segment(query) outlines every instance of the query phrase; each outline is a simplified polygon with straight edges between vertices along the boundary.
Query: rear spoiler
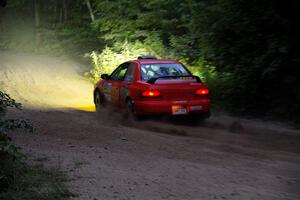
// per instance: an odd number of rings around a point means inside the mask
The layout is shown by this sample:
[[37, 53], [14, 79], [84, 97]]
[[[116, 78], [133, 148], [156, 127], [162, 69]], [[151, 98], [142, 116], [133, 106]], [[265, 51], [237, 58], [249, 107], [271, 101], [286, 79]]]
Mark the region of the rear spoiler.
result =
[[196, 79], [198, 83], [201, 83], [201, 81], [199, 77], [198, 76], [190, 75], [180, 75], [178, 76], [165, 76], [153, 77], [148, 80], [147, 83], [152, 84], [154, 84], [158, 79], [162, 79], [166, 78], [165, 79], [179, 78], [183, 77], [181, 78], [187, 77], [191, 77]]

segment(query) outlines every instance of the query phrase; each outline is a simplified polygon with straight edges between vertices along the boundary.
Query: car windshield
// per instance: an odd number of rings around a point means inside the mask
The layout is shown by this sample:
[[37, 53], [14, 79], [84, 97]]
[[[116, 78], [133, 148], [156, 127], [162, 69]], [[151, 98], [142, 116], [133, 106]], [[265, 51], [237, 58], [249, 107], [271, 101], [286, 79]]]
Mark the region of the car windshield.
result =
[[152, 63], [150, 64], [142, 64], [141, 67], [141, 79], [147, 81], [152, 78], [154, 77], [169, 76], [184, 76], [191, 75], [186, 69], [185, 67], [178, 63]]

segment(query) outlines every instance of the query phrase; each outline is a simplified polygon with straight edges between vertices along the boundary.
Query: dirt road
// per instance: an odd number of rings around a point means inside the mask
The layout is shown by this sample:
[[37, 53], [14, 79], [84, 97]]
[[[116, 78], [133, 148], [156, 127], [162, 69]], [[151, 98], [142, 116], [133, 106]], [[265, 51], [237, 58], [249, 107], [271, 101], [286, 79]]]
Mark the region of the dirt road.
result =
[[[234, 118], [222, 115], [216, 115], [202, 125], [194, 126], [166, 120], [162, 121], [149, 121], [128, 123], [121, 114], [113, 114], [109, 109], [100, 113], [81, 111], [75, 107], [80, 104], [88, 105], [92, 96], [87, 92], [77, 96], [81, 89], [72, 94], [79, 103], [70, 108], [67, 103], [62, 99], [60, 105], [47, 101], [47, 88], [41, 99], [35, 96], [33, 89], [29, 98], [19, 90], [15, 97], [26, 101], [28, 106], [22, 111], [11, 111], [10, 116], [20, 116], [30, 119], [36, 128], [36, 135], [22, 134], [18, 132], [13, 134], [13, 141], [21, 146], [32, 162], [42, 164], [49, 168], [54, 167], [64, 171], [70, 178], [69, 186], [71, 191], [78, 195], [75, 199], [109, 200], [114, 199], [158, 200], [162, 199], [177, 200], [196, 200], [225, 199], [248, 200], [252, 199], [265, 200], [300, 199], [300, 132], [278, 124]], [[74, 84], [87, 89], [91, 87], [86, 81], [82, 80], [71, 62], [66, 68], [75, 75], [69, 77]], [[46, 76], [48, 72], [54, 73], [58, 80], [64, 80], [67, 88], [73, 88], [66, 77], [61, 77], [58, 73], [62, 65], [58, 64], [57, 70], [51, 69], [45, 74], [40, 70], [39, 77]], [[1, 84], [11, 91], [16, 91], [12, 76], [7, 72], [5, 78], [13, 82]], [[1, 59], [5, 58], [6, 68], [0, 66], [1, 74], [15, 61], [10, 61], [11, 56], [0, 54]], [[63, 95], [50, 90], [49, 95]], [[24, 87], [26, 92], [31, 84], [27, 82]], [[38, 80], [28, 73], [30, 80]], [[29, 100], [37, 98], [33, 104]], [[65, 91], [62, 85], [59, 91]], [[24, 63], [23, 69], [29, 66]], [[36, 91], [39, 87], [36, 82]]]

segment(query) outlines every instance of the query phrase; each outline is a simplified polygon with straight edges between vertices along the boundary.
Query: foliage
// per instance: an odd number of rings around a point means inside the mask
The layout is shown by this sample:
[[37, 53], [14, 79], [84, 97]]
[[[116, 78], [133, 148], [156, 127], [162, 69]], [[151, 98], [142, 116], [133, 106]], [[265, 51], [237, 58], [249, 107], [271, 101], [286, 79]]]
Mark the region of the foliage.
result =
[[227, 72], [218, 72], [215, 66], [214, 66], [202, 57], [197, 60], [196, 60], [188, 67], [191, 72], [195, 75], [199, 76], [203, 82], [207, 85], [210, 90], [210, 94], [212, 99], [212, 104], [214, 108], [221, 109], [225, 107], [231, 106], [230, 101], [225, 99], [229, 96], [226, 92], [230, 92], [229, 89], [234, 87], [233, 86], [234, 82], [232, 81], [233, 79], [233, 75]]
[[[69, 199], [75, 195], [71, 194], [63, 183], [67, 181], [67, 178], [60, 172], [55, 169], [45, 171], [41, 166], [28, 166], [23, 163], [13, 160], [10, 156], [0, 160], [1, 169], [6, 172], [6, 174], [5, 181], [1, 181], [0, 194], [0, 199], [13, 200], [19, 200], [17, 199], [28, 200], [37, 199], [44, 200]], [[9, 179], [6, 178], [9, 174]], [[7, 185], [2, 184], [6, 183]]]
[[7, 131], [12, 130], [18, 128], [23, 128], [28, 129], [32, 132], [33, 132], [33, 128], [30, 123], [29, 124], [26, 120], [20, 119], [7, 119], [5, 118], [8, 110], [8, 107], [13, 107], [19, 109], [21, 109], [21, 105], [22, 104], [18, 103], [7, 94], [4, 92], [0, 91], [0, 134], [6, 134]]
[[190, 30], [197, 36], [198, 46], [202, 55], [207, 59], [213, 62], [217, 67], [217, 72], [229, 72], [232, 76], [232, 87], [224, 90], [224, 94], [232, 106], [228, 107], [232, 110], [247, 113], [263, 115], [270, 115], [284, 117], [288, 119], [299, 119], [299, 113], [300, 109], [299, 102], [299, 83], [296, 77], [299, 76], [299, 59], [297, 55], [299, 51], [299, 38], [296, 34], [295, 30], [298, 19], [293, 17], [297, 12], [295, 6], [299, 4], [293, 1], [289, 2], [272, 2], [265, 0], [261, 1], [225, 0], [218, 0], [216, 1], [205, 1], [199, 2], [195, 1], [191, 6], [191, 21]]
[[160, 57], [164, 57], [167, 55], [167, 51], [160, 39], [155, 35], [150, 36], [152, 37], [148, 37], [142, 42], [138, 41], [131, 43], [127, 41], [115, 43], [113, 47], [106, 46], [103, 51], [99, 54], [94, 51], [89, 55], [91, 59], [92, 65], [92, 69], [87, 75], [94, 81], [98, 80], [101, 74], [107, 73], [109, 74], [119, 65], [123, 62], [136, 59], [139, 55], [154, 55]]
[[15, 163], [17, 163], [17, 166], [23, 166], [22, 162], [24, 158], [23, 154], [19, 152], [19, 147], [18, 147], [11, 143], [11, 139], [8, 137], [7, 132], [16, 128], [26, 128], [33, 132], [33, 128], [27, 121], [20, 119], [5, 119], [7, 113], [8, 107], [14, 107], [18, 109], [21, 109], [21, 104], [17, 103], [7, 94], [1, 91], [0, 92], [0, 156], [1, 160], [0, 183], [1, 192], [7, 188], [16, 178], [19, 175], [14, 173], [15, 169]]

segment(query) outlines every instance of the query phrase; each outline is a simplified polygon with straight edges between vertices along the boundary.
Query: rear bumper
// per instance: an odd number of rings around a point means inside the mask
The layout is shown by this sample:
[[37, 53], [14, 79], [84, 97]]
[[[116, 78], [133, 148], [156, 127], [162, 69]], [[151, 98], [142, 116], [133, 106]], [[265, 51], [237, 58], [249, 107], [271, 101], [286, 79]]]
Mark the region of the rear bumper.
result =
[[[187, 111], [187, 114], [201, 114], [210, 112], [210, 103], [209, 99], [197, 99], [195, 100], [186, 100], [182, 101], [166, 100], [139, 100], [134, 102], [134, 107], [137, 114], [142, 115], [157, 115], [161, 114], [166, 115], [172, 115], [172, 106], [175, 105], [180, 105], [185, 107]], [[197, 109], [192, 109], [196, 107], [197, 107]], [[200, 107], [202, 108], [200, 110], [199, 107]]]

